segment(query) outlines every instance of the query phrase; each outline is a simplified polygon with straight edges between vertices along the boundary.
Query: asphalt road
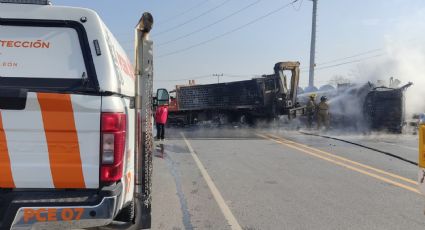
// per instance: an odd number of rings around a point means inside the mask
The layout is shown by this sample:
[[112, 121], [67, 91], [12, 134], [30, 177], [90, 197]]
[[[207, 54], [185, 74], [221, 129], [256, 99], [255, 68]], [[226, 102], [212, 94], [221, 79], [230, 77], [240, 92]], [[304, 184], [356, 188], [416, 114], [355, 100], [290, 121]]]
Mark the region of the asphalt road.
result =
[[[267, 129], [211, 129], [200, 129], [167, 130], [167, 139], [163, 142], [157, 142], [154, 161], [153, 214], [153, 229], [242, 229], [246, 230], [277, 229], [425, 229], [424, 207], [425, 199], [419, 194], [416, 186], [417, 166], [385, 154], [336, 140], [303, 134], [296, 132], [284, 132]], [[417, 157], [416, 136], [378, 135], [363, 136], [328, 133], [328, 135], [384, 150], [414, 161]]]

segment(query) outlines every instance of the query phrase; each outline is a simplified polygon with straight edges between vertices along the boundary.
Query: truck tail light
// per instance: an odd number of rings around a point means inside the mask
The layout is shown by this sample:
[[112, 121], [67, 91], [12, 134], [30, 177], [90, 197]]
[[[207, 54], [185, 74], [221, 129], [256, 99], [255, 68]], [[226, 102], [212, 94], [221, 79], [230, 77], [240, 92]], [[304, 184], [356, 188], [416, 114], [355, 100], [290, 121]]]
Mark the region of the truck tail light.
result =
[[122, 176], [123, 172], [123, 163], [125, 147], [126, 133], [126, 115], [123, 113], [102, 113], [101, 116], [101, 171], [100, 175], [101, 179], [101, 182], [108, 183], [116, 182], [120, 180]]

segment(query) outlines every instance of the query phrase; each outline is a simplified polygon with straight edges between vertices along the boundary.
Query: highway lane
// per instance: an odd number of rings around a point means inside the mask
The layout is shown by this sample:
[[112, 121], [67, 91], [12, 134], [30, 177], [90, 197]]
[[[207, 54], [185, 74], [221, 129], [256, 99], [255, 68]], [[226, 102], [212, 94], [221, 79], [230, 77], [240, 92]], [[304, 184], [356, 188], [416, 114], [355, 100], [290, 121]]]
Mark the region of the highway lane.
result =
[[[416, 181], [417, 173], [417, 167], [407, 162], [386, 155], [382, 153], [359, 147], [351, 144], [336, 140], [307, 135], [298, 132], [275, 130], [270, 130], [267, 132], [277, 135], [283, 136], [289, 139], [297, 142], [342, 156], [362, 163], [366, 163], [400, 175]], [[417, 162], [418, 157], [417, 142], [417, 137], [409, 135], [386, 135], [387, 139], [384, 139], [384, 135], [376, 136], [342, 135], [338, 135], [326, 133], [321, 133], [324, 135], [361, 144], [367, 147], [371, 147], [403, 158], [413, 162]], [[409, 145], [409, 150], [404, 147]]]
[[[273, 130], [235, 129], [187, 129], [185, 130], [168, 130], [168, 139], [162, 143], [158, 142], [154, 160], [153, 229], [239, 229], [285, 229], [423, 229], [425, 225], [425, 216], [423, 215], [424, 199], [416, 190], [416, 166], [372, 151], [333, 140], [303, 135], [297, 132], [285, 132]], [[219, 194], [220, 200], [211, 187], [211, 182]], [[229, 211], [237, 223], [229, 221]], [[211, 181], [206, 180], [202, 170], [206, 172]], [[201, 164], [197, 163], [195, 156]]]

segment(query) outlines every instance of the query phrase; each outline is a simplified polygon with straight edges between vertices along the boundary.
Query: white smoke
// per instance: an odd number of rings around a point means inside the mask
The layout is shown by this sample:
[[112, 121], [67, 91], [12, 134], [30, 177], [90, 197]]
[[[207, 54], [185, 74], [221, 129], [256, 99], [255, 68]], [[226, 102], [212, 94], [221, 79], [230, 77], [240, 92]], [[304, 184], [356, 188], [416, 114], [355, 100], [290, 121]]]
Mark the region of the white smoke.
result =
[[393, 48], [393, 52], [396, 66], [398, 73], [398, 77], [403, 83], [412, 82], [415, 84], [407, 90], [406, 95], [406, 112], [409, 114], [417, 113], [421, 112], [425, 112], [425, 89], [424, 91], [425, 83], [425, 44], [415, 44], [404, 44], [402, 45], [398, 44]]
[[411, 12], [411, 14], [400, 17], [393, 30], [389, 32], [385, 39], [385, 50], [386, 56], [379, 61], [367, 63], [361, 66], [363, 81], [370, 81], [376, 83], [377, 80], [382, 80], [388, 84], [388, 78], [393, 77], [399, 79], [403, 85], [413, 81], [413, 86], [407, 89], [406, 94], [406, 112], [408, 116], [416, 113], [425, 112], [425, 24], [425, 9], [419, 9], [415, 12]]

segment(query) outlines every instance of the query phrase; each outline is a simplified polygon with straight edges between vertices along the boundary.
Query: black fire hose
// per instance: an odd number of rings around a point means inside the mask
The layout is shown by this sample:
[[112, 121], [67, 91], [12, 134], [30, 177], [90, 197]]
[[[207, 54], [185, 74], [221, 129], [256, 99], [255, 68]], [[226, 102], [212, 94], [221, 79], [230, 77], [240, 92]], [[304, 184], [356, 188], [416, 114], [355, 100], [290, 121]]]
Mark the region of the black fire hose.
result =
[[302, 131], [298, 131], [302, 134], [307, 135], [320, 137], [330, 139], [339, 141], [357, 146], [367, 149], [384, 154], [385, 155], [398, 159], [405, 162], [409, 163], [413, 165], [418, 166], [418, 163], [405, 158], [391, 153], [374, 148], [357, 143], [341, 139], [329, 136], [322, 135], [304, 132]]

